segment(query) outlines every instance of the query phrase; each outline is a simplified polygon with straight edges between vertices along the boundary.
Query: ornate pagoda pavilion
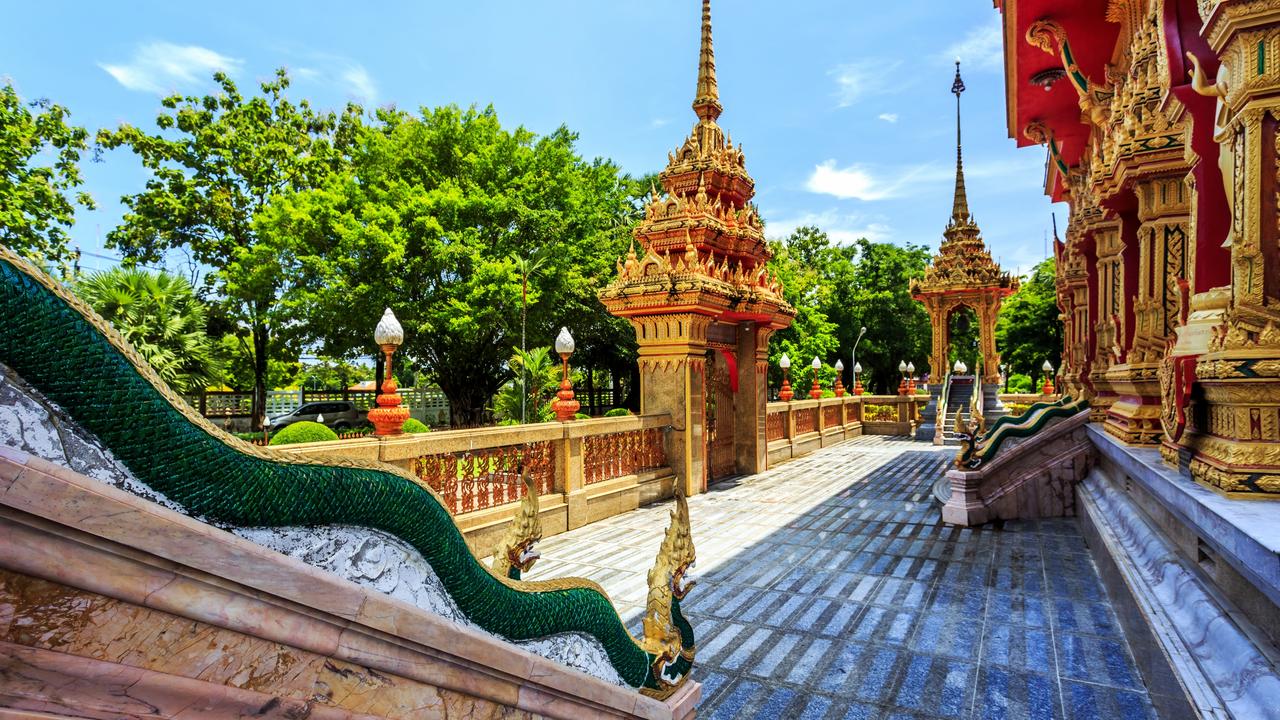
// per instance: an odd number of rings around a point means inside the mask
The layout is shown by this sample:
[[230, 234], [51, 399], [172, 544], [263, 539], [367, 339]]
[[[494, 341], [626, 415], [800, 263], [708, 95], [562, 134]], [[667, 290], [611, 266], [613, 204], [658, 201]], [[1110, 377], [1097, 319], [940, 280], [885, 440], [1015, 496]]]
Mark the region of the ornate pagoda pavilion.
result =
[[781, 286], [766, 268], [770, 257], [757, 208], [751, 203], [755, 183], [746, 170], [743, 148], [734, 145], [717, 121], [723, 109], [719, 99], [712, 38], [710, 0], [703, 0], [700, 50], [693, 108], [698, 120], [680, 148], [669, 154], [667, 166], [660, 174], [661, 190], [653, 190], [629, 255], [617, 265], [617, 278], [599, 294], [610, 313], [628, 319], [636, 330], [639, 347], [642, 413], [670, 413], [677, 431], [668, 435], [667, 457], [690, 493], [700, 492], [709, 478], [764, 470], [766, 459], [765, 416], [768, 337], [789, 325], [796, 311], [783, 300]]
[[[997, 394], [1000, 359], [996, 347], [994, 331], [1002, 300], [1018, 288], [1018, 280], [1004, 272], [992, 258], [981, 237], [981, 232], [969, 209], [964, 178], [960, 118], [960, 97], [965, 89], [958, 60], [952, 89], [957, 101], [956, 126], [957, 145], [955, 187], [952, 212], [939, 251], [926, 269], [924, 278], [910, 283], [913, 297], [924, 304], [930, 318], [932, 331], [931, 374], [940, 379], [948, 372], [951, 340], [949, 322], [953, 314], [967, 307], [975, 313], [979, 327], [979, 348], [985, 385], [987, 414], [993, 420], [1002, 413]], [[935, 394], [941, 390], [939, 383], [934, 382]]]

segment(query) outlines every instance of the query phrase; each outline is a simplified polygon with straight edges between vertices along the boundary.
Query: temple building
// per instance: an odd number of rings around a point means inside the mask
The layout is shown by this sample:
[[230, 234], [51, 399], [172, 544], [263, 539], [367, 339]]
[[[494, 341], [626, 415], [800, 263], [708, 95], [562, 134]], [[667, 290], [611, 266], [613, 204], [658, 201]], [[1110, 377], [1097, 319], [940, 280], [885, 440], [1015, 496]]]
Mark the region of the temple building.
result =
[[[1280, 7], [1272, 0], [994, 0], [1003, 25], [1008, 133], [1021, 146], [1042, 145], [1047, 155], [1044, 193], [1070, 207], [1066, 237], [1055, 241], [1057, 297], [1064, 329], [1059, 388], [1089, 408], [1089, 423], [1080, 426], [1093, 469], [1067, 471], [1076, 481], [1075, 507], [1112, 596], [1130, 608], [1119, 613], [1133, 646], [1153, 659], [1142, 671], [1161, 717], [1274, 717], [1280, 712], [1273, 661], [1266, 659], [1280, 640], [1280, 299]], [[994, 507], [993, 493], [969, 493], [977, 482], [954, 480], [950, 519], [981, 516]]]
[[645, 208], [645, 218], [633, 233], [638, 247], [618, 263], [617, 278], [600, 293], [601, 300], [612, 314], [629, 319], [637, 332], [641, 381], [641, 413], [670, 412], [683, 429], [669, 440], [667, 451], [677, 472], [684, 475], [688, 493], [701, 492], [710, 480], [735, 474], [761, 472], [766, 465], [765, 415], [768, 341], [773, 332], [789, 326], [796, 311], [783, 299], [781, 286], [766, 267], [770, 256], [757, 208], [751, 203], [755, 185], [745, 166], [745, 154], [716, 122], [723, 110], [719, 97], [712, 37], [710, 0], [703, 0], [701, 39], [695, 95], [692, 106], [698, 120], [660, 174], [661, 190], [655, 189]]
[[[970, 309], [978, 325], [978, 357], [982, 367], [970, 369], [981, 375], [985, 417], [993, 421], [1005, 413], [998, 396], [1000, 385], [1000, 358], [996, 347], [995, 326], [1003, 299], [1018, 289], [1019, 281], [1006, 272], [993, 260], [982, 239], [980, 230], [969, 208], [964, 178], [961, 130], [960, 98], [965, 89], [958, 60], [952, 90], [956, 97], [956, 173], [952, 212], [939, 251], [926, 269], [924, 278], [911, 283], [912, 296], [924, 304], [931, 323], [930, 373], [941, 381], [952, 371], [949, 357], [952, 341], [950, 326], [953, 315]], [[932, 387], [933, 400], [924, 414], [925, 421], [916, 432], [919, 439], [932, 439], [935, 433], [934, 420], [937, 406], [946, 387], [943, 382], [933, 382]], [[973, 384], [967, 376], [955, 379], [957, 384]], [[947, 422], [947, 408], [943, 406], [943, 428]], [[955, 397], [956, 393], [947, 392], [947, 397]]]

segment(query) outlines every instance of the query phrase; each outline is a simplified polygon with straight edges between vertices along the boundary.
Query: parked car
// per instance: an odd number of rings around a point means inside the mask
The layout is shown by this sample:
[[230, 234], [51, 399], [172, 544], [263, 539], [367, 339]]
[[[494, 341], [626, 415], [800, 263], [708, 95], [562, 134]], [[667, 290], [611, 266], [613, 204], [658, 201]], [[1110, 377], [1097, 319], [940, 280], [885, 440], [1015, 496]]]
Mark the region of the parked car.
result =
[[321, 416], [323, 424], [337, 432], [341, 432], [364, 424], [368, 418], [350, 401], [325, 401], [307, 403], [291, 412], [268, 418], [267, 427], [268, 432], [275, 432], [291, 424], [302, 421], [315, 421]]

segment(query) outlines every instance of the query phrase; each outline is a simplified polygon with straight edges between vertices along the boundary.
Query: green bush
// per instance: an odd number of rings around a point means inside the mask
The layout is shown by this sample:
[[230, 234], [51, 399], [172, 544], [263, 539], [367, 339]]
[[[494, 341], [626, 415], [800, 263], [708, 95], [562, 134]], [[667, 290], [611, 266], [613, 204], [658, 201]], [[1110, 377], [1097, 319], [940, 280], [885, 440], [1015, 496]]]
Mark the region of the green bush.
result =
[[575, 414], [574, 419], [577, 420], [582, 420], [591, 419], [591, 416], [587, 414], [579, 412]]
[[1012, 394], [1027, 393], [1034, 392], [1032, 378], [1024, 374], [1014, 373], [1009, 376], [1007, 384], [1008, 392]]
[[608, 411], [604, 414], [604, 417], [624, 417], [632, 415], [631, 411], [626, 408], [615, 408]]
[[330, 441], [337, 440], [338, 436], [334, 431], [319, 423], [308, 421], [302, 421], [285, 427], [275, 434], [271, 436], [269, 444], [273, 446], [278, 445]]
[[414, 434], [430, 432], [430, 428], [419, 420], [411, 418], [404, 423], [403, 430], [406, 433]]

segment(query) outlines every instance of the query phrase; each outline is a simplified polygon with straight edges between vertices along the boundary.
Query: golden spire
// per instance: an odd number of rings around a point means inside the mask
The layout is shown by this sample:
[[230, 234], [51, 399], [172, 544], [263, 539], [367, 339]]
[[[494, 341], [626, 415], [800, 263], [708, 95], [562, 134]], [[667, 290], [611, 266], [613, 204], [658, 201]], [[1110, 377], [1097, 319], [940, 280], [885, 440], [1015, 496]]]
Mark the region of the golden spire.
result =
[[967, 201], [967, 194], [964, 180], [962, 156], [960, 103], [961, 95], [966, 89], [960, 74], [960, 60], [956, 59], [956, 73], [951, 92], [956, 95], [957, 103], [956, 123], [957, 143], [957, 158], [955, 188], [952, 217], [952, 224], [956, 225], [971, 222], [971, 217]]
[[711, 22], [710, 0], [703, 0], [701, 43], [696, 93], [692, 107], [701, 120], [714, 121], [721, 113], [723, 108], [718, 98], [718, 87], [716, 77]]

